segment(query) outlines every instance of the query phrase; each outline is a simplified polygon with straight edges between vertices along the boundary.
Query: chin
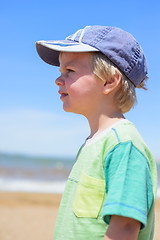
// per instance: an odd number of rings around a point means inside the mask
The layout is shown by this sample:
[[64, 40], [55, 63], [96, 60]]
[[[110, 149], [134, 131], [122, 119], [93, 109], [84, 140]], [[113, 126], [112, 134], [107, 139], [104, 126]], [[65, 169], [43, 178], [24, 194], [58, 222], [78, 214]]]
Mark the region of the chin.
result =
[[63, 105], [63, 110], [66, 112], [72, 112], [72, 110], [71, 109], [64, 106]]
[[71, 113], [84, 115], [82, 113], [76, 110], [69, 108], [66, 107], [66, 109], [63, 105], [63, 110], [66, 112]]

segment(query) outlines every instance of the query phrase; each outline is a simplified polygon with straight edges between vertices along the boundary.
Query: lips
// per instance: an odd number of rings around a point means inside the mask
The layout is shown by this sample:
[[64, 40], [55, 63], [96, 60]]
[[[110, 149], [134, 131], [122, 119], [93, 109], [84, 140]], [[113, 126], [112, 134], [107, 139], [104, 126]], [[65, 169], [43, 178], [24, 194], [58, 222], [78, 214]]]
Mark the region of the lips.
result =
[[57, 92], [61, 95], [60, 98], [64, 98], [64, 97], [68, 96], [68, 93], [64, 92], [60, 90]]

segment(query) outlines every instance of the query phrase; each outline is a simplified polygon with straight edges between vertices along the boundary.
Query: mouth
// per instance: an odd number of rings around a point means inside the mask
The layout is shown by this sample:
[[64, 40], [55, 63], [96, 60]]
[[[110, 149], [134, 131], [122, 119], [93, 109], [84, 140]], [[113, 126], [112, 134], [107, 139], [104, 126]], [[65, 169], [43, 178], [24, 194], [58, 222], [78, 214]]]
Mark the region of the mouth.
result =
[[68, 96], [68, 94], [66, 93], [62, 93], [61, 96]]
[[68, 93], [66, 93], [61, 91], [57, 92], [61, 95], [60, 98], [61, 99], [66, 97], [67, 95], [68, 97]]

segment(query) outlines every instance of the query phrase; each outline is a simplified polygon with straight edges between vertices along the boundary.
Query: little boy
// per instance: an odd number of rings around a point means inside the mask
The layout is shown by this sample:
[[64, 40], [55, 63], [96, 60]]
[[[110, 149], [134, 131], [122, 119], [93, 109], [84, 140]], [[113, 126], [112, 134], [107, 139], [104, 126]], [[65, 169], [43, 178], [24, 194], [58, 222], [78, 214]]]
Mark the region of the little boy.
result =
[[141, 47], [132, 35], [118, 28], [101, 26], [87, 26], [62, 41], [38, 41], [36, 45], [38, 53], [43, 60], [49, 64], [60, 67], [61, 76], [54, 81], [59, 88], [60, 99], [63, 101], [63, 109], [66, 111], [84, 115], [89, 122], [91, 133], [79, 151], [76, 160], [69, 177], [62, 199], [56, 224], [54, 236], [54, 240], [98, 240], [102, 239], [123, 240], [149, 240], [153, 239], [154, 229], [154, 210], [157, 182], [157, 178], [156, 165], [150, 152], [140, 135], [133, 124], [124, 118], [123, 114], [129, 111], [136, 101], [135, 87], [144, 88], [147, 77], [147, 66], [144, 54]]

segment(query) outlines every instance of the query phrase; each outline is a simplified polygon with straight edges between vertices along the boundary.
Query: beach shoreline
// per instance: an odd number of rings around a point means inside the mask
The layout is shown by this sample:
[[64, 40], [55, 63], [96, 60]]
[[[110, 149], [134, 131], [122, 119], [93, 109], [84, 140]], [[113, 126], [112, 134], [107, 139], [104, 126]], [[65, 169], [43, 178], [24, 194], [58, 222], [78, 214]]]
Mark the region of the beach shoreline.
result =
[[[1, 215], [0, 222], [0, 239], [5, 240], [29, 240], [27, 239], [34, 240], [36, 239], [41, 240], [53, 240], [53, 235], [56, 218], [62, 194], [42, 193], [8, 192], [0, 192], [0, 211]], [[160, 233], [158, 224], [160, 221], [160, 198], [156, 199], [155, 224], [155, 233], [154, 240], [160, 240]]]

